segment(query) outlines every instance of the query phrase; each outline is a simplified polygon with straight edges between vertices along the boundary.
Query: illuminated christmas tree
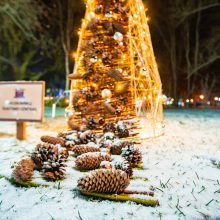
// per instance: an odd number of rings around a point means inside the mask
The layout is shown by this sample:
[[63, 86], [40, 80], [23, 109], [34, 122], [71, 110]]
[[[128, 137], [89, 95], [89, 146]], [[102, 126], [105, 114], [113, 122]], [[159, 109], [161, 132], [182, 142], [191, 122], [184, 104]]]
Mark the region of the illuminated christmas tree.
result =
[[86, 13], [79, 34], [80, 36], [77, 53], [75, 55], [75, 66], [73, 74], [70, 75], [72, 92], [71, 95], [70, 105], [66, 112], [71, 112], [71, 116], [78, 120], [84, 119], [94, 125], [98, 123], [102, 124], [105, 121], [112, 121], [131, 118], [137, 116], [142, 116], [147, 118], [153, 129], [157, 128], [158, 122], [161, 126], [163, 120], [162, 97], [162, 87], [158, 70], [153, 50], [149, 28], [144, 6], [141, 0], [88, 0], [86, 3]]

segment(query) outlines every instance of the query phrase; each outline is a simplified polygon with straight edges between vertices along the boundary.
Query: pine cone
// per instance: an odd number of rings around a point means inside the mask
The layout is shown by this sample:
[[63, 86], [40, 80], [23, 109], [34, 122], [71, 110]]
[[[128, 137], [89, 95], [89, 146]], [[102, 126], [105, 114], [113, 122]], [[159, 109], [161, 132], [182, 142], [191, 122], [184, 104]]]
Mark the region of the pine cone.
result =
[[115, 21], [113, 21], [112, 25], [114, 29], [124, 35], [126, 34], [126, 31], [124, 27], [122, 27], [124, 26], [119, 23]]
[[75, 132], [71, 131], [64, 131], [66, 132], [62, 132], [58, 133], [57, 137], [60, 138], [66, 139], [67, 136], [72, 134]]
[[122, 73], [117, 69], [113, 70], [109, 70], [107, 73], [107, 75], [113, 78], [117, 81], [122, 81], [124, 78]]
[[60, 154], [66, 159], [68, 159], [69, 155], [69, 153], [67, 149], [63, 149], [65, 150], [62, 150]]
[[81, 144], [86, 144], [90, 142], [94, 142], [95, 143], [97, 142], [96, 137], [96, 135], [90, 130], [88, 130], [84, 132], [79, 135], [79, 137]]
[[63, 138], [58, 137], [46, 136], [42, 136], [41, 138], [41, 142], [42, 141], [46, 143], [49, 143], [54, 145], [58, 144], [62, 146], [63, 148], [65, 145], [65, 139]]
[[122, 122], [120, 122], [119, 124], [118, 122], [117, 129], [119, 138], [124, 138], [129, 137], [130, 134], [128, 129], [126, 125]]
[[83, 191], [92, 192], [103, 193], [118, 194], [123, 192], [129, 184], [129, 179], [127, 175], [124, 171], [120, 170], [103, 169], [100, 169], [93, 171], [88, 175], [78, 180], [78, 187]]
[[122, 149], [122, 153], [121, 156], [125, 158], [130, 164], [131, 162], [132, 167], [136, 167], [142, 160], [142, 155], [139, 149], [134, 148], [134, 147], [135, 146], [132, 145], [128, 146]]
[[110, 149], [111, 154], [116, 155], [120, 155], [122, 153], [122, 149], [125, 148], [125, 147], [130, 145], [134, 143], [131, 141], [125, 141], [117, 140], [115, 141], [114, 141]]
[[133, 174], [132, 166], [131, 165], [127, 160], [123, 159], [117, 160], [118, 159], [114, 160], [111, 162], [113, 167], [113, 168], [122, 170], [126, 172], [129, 177], [131, 177]]
[[62, 155], [57, 155], [59, 156], [55, 159], [49, 160], [45, 162], [44, 161], [43, 168], [43, 174], [44, 178], [48, 180], [53, 181], [64, 179], [65, 174], [65, 170], [66, 164], [65, 166], [66, 158]]
[[36, 150], [32, 153], [31, 158], [34, 161], [35, 167], [37, 170], [41, 170], [44, 162], [49, 160], [56, 159], [58, 156], [58, 148], [55, 146], [47, 143], [44, 143], [37, 145]]
[[82, 131], [83, 129], [83, 127], [76, 123], [74, 119], [70, 119], [72, 120], [68, 120], [67, 125], [68, 123], [69, 128], [76, 131]]
[[21, 183], [31, 181], [33, 174], [34, 167], [34, 163], [33, 161], [29, 159], [30, 160], [21, 160], [15, 168], [12, 175], [13, 178], [16, 183]]
[[89, 153], [83, 154], [77, 158], [75, 162], [76, 168], [83, 170], [91, 170], [99, 168], [100, 165], [102, 161], [110, 161], [110, 156], [107, 154], [100, 153], [94, 152], [93, 153]]
[[100, 150], [96, 145], [92, 144], [87, 144], [89, 145], [78, 145], [74, 146], [72, 150], [75, 154], [79, 155], [91, 152], [100, 152]]
[[116, 129], [114, 123], [108, 122], [110, 123], [106, 123], [103, 128], [103, 133], [111, 132], [114, 133], [116, 132]]

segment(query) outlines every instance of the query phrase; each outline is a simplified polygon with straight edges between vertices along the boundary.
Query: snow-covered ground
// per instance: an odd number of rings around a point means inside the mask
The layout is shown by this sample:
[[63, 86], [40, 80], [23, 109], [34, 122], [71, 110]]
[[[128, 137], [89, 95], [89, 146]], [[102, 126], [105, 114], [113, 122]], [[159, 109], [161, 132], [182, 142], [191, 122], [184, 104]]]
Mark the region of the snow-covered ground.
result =
[[[133, 220], [145, 220], [164, 219], [168, 220], [187, 219], [220, 219], [220, 167], [213, 164], [211, 160], [220, 161], [220, 111], [174, 111], [170, 110], [165, 113], [166, 128], [164, 136], [159, 138], [145, 141], [142, 145], [141, 149], [144, 159], [144, 170], [135, 170], [134, 176], [142, 178], [132, 181], [132, 185], [137, 187], [145, 184], [143, 178], [149, 178], [149, 185], [153, 185], [156, 188], [155, 195], [159, 200], [161, 205], [155, 208], [146, 207], [132, 203], [122, 203], [106, 201], [88, 200], [80, 195], [74, 190], [78, 177], [83, 174], [71, 169], [67, 170], [67, 175], [70, 181], [65, 181], [59, 186], [54, 184], [47, 188], [19, 188], [12, 185], [5, 178], [0, 178], [0, 220], [10, 219], [13, 220], [30, 220], [34, 219], [39, 220], [73, 220], [77, 219], [90, 220]], [[0, 122], [0, 175], [9, 176], [11, 172], [11, 166], [32, 151], [42, 134], [55, 135], [59, 131], [65, 128], [65, 119], [60, 117], [54, 120], [47, 118], [44, 124], [28, 124], [28, 141], [18, 142], [14, 137], [15, 127], [15, 123]]]

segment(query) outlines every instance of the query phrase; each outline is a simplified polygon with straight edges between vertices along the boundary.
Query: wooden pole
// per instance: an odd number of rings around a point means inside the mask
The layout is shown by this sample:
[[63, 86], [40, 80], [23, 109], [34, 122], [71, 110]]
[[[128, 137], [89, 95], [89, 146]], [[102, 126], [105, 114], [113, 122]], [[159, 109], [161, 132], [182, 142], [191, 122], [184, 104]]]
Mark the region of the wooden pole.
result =
[[26, 122], [22, 122], [18, 121], [16, 123], [16, 131], [17, 139], [20, 140], [25, 140], [26, 138]]

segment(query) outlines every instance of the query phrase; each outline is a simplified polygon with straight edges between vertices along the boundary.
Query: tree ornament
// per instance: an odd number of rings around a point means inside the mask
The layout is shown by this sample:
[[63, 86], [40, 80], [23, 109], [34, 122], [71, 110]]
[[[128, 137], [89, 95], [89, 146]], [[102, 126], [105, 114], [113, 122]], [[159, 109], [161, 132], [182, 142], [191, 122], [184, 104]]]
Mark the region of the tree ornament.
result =
[[140, 71], [141, 75], [146, 76], [148, 73], [148, 69], [145, 67], [143, 67], [143, 69], [142, 67]]
[[111, 4], [111, 0], [103, 0], [104, 4], [104, 11], [106, 14], [109, 10]]
[[102, 54], [102, 60], [103, 64], [107, 65], [110, 64], [111, 64], [112, 57], [111, 53], [108, 53], [106, 52]]
[[110, 11], [106, 13], [105, 16], [107, 18], [111, 18], [113, 15], [112, 11]]
[[104, 102], [103, 105], [105, 109], [106, 109], [109, 114], [115, 114], [116, 110], [112, 105], [107, 102]]
[[112, 97], [112, 93], [111, 90], [107, 89], [103, 89], [105, 90], [102, 90], [101, 94], [103, 99], [108, 99]]
[[[65, 117], [69, 119], [69, 118], [73, 117], [75, 112], [73, 108], [71, 107], [67, 107], [65, 110]], [[75, 102], [74, 97], [72, 102], [75, 104]]]
[[96, 19], [92, 19], [89, 23], [88, 22], [87, 29], [93, 31], [91, 32], [96, 32], [98, 29], [98, 22], [100, 22]]
[[123, 42], [119, 42], [119, 46], [122, 47], [124, 46], [124, 43]]
[[119, 33], [121, 32], [116, 32], [114, 35], [114, 39], [117, 41], [121, 41], [119, 42], [123, 41], [123, 37], [124, 39], [123, 34]]
[[88, 15], [88, 19], [90, 20], [94, 18], [95, 17], [95, 13], [94, 12], [90, 12]]
[[110, 34], [114, 33], [113, 32], [113, 28], [112, 23], [111, 23], [108, 21], [103, 21], [102, 26], [103, 24], [103, 28], [107, 30], [109, 33]]
[[97, 14], [101, 14], [103, 9], [103, 6], [102, 5], [98, 5], [95, 9], [95, 13]]
[[119, 33], [118, 32], [122, 34], [122, 36], [126, 34], [126, 30], [124, 29], [123, 25], [122, 25], [119, 23], [115, 21], [112, 23], [112, 25], [115, 30], [116, 31], [118, 31], [115, 33]]
[[122, 81], [124, 79], [123, 75], [120, 70], [121, 69], [112, 69], [108, 71], [107, 74], [109, 76], [113, 78], [118, 81]]
[[103, 77], [98, 74], [94, 74], [92, 78], [92, 82], [93, 81], [96, 83], [100, 82], [98, 83], [100, 83], [102, 79], [102, 78]]
[[92, 63], [96, 63], [98, 61], [98, 57], [96, 56], [94, 56], [90, 58], [90, 60]]

